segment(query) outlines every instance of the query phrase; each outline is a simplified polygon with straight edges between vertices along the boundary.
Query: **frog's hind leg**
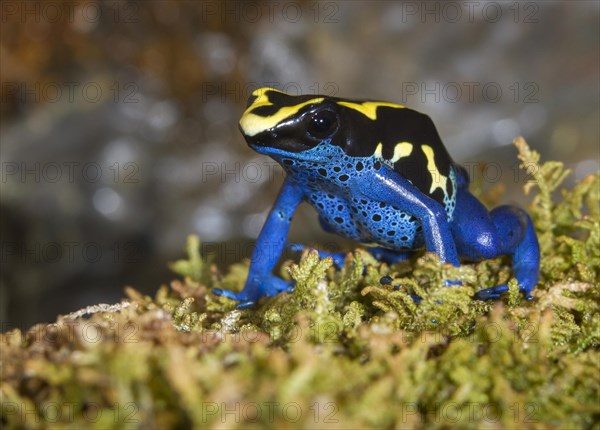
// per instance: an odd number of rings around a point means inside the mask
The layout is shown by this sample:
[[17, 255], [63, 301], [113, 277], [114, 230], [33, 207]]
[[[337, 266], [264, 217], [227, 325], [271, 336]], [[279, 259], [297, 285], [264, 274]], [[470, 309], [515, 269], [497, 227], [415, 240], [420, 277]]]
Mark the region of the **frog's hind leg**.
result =
[[[456, 209], [451, 222], [451, 230], [460, 256], [467, 259], [474, 260], [490, 259], [503, 255], [510, 255], [512, 260], [514, 275], [526, 297], [531, 299], [531, 292], [538, 282], [540, 260], [539, 247], [531, 219], [522, 209], [510, 206], [501, 206], [488, 213], [485, 207], [466, 190], [458, 190]], [[508, 291], [508, 285], [501, 285], [479, 291], [475, 296], [480, 299], [487, 299], [498, 298], [502, 292]]]
[[[368, 248], [368, 251], [376, 260], [390, 264], [394, 264], [407, 259], [411, 256], [413, 252], [409, 250], [405, 251], [394, 251], [381, 247], [376, 246]], [[338, 254], [322, 253], [320, 250], [318, 254], [332, 257], [338, 268], [343, 267], [346, 254]], [[319, 221], [323, 229], [328, 232], [335, 232], [335, 231], [328, 222], [328, 221], [321, 216], [319, 216]]]
[[[399, 252], [390, 250], [380, 247], [373, 247], [368, 248], [368, 252], [379, 261], [392, 264], [408, 259], [412, 255], [412, 251]], [[334, 263], [339, 270], [345, 266], [345, 259], [348, 253], [332, 253], [305, 246], [301, 244], [294, 243], [290, 243], [285, 246], [293, 252], [301, 252], [305, 249], [316, 251], [320, 258], [324, 258], [329, 257], [333, 259]]]
[[331, 257], [336, 267], [340, 270], [343, 266], [344, 268], [346, 253], [333, 253], [316, 249], [311, 247], [305, 246], [301, 244], [295, 243], [287, 243], [286, 248], [294, 252], [301, 252], [305, 249], [316, 251], [321, 259]]
[[[305, 246], [301, 244], [295, 243], [288, 243], [285, 247], [293, 252], [301, 252], [305, 249], [316, 251], [321, 259], [328, 257], [332, 258], [336, 267], [340, 269], [344, 266], [345, 258], [347, 253], [334, 253], [323, 251], [310, 247]], [[327, 232], [335, 233], [335, 231], [327, 221], [326, 219], [319, 215], [319, 222], [322, 228]]]
[[[531, 292], [535, 287], [539, 278], [540, 252], [537, 238], [530, 216], [523, 210], [516, 207], [505, 205], [492, 210], [490, 214], [496, 228], [500, 246], [499, 255], [507, 254], [511, 256], [514, 274], [520, 285], [519, 289], [524, 292], [526, 299], [532, 299]], [[508, 291], [508, 285], [501, 285], [495, 287], [479, 291], [476, 296], [480, 299], [498, 298], [502, 292]]]
[[384, 262], [389, 264], [393, 264], [409, 259], [413, 255], [414, 251], [410, 250], [402, 251], [394, 251], [381, 247], [373, 247], [368, 249], [369, 253], [379, 261]]
[[[412, 255], [412, 251], [394, 251], [381, 247], [372, 247], [367, 250], [368, 252], [379, 261], [385, 262], [389, 264], [393, 264], [408, 259]], [[290, 243], [287, 248], [295, 252], [301, 252], [305, 249], [315, 250], [318, 253], [320, 258], [324, 258], [328, 257], [332, 258], [337, 268], [340, 269], [344, 267], [346, 257], [347, 253], [332, 253], [304, 246], [300, 244]], [[319, 222], [323, 229], [328, 232], [335, 232], [335, 231], [323, 216], [319, 216]]]

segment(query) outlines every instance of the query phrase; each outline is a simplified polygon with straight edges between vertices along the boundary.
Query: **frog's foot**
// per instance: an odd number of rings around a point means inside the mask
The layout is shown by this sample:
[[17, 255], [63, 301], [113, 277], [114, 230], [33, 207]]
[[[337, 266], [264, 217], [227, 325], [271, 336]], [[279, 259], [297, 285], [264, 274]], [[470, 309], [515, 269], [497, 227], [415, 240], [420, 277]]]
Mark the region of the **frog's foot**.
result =
[[500, 298], [501, 294], [508, 291], [508, 285], [498, 285], [498, 286], [481, 290], [475, 294], [475, 298], [479, 300], [488, 300]]
[[218, 288], [214, 288], [212, 291], [215, 295], [225, 297], [232, 300], [241, 302], [235, 307], [238, 309], [243, 309], [250, 308], [256, 305], [256, 301], [259, 299], [251, 299], [246, 295], [241, 292], [237, 293], [230, 290], [226, 290]]
[[255, 306], [260, 298], [273, 296], [283, 292], [293, 292], [294, 288], [294, 283], [285, 281], [282, 279], [273, 275], [265, 276], [249, 276], [249, 277], [243, 290], [237, 293], [232, 291], [218, 288], [211, 289], [215, 295], [224, 297], [241, 302], [236, 307], [239, 309], [247, 309]]
[[328, 257], [332, 259], [336, 267], [339, 269], [343, 268], [345, 263], [346, 253], [332, 253], [305, 246], [301, 244], [293, 243], [288, 243], [286, 246], [288, 249], [294, 252], [301, 252], [306, 249], [313, 251], [316, 251], [321, 259]]
[[[479, 300], [487, 300], [500, 298], [501, 294], [509, 291], [508, 285], [504, 284], [495, 287], [484, 289], [479, 291], [475, 294], [475, 298]], [[519, 290], [524, 293], [525, 298], [528, 300], [532, 300], [533, 296], [531, 295], [531, 291], [534, 287], [528, 288], [520, 285]]]

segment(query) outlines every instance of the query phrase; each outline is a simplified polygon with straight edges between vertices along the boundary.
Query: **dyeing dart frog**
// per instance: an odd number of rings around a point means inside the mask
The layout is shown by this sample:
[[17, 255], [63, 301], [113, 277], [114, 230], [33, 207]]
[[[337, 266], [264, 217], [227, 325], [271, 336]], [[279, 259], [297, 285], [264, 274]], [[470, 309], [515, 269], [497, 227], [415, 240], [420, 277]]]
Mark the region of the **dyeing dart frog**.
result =
[[[240, 129], [250, 147], [259, 153], [270, 156], [280, 164], [287, 174], [276, 201], [258, 237], [245, 287], [240, 293], [214, 288], [213, 293], [239, 301], [238, 308], [251, 307], [262, 297], [293, 291], [293, 285], [271, 273], [286, 246], [286, 239], [292, 218], [299, 204], [305, 200], [317, 210], [322, 228], [364, 244], [377, 259], [392, 264], [410, 256], [411, 251], [421, 248], [436, 253], [442, 261], [459, 267], [459, 257], [473, 261], [509, 255], [522, 292], [529, 298], [538, 280], [540, 258], [538, 242], [531, 219], [524, 210], [510, 206], [501, 206], [489, 212], [468, 190], [469, 178], [466, 171], [452, 160], [443, 144], [431, 119], [426, 115], [397, 104], [387, 102], [350, 100], [318, 95], [292, 95], [270, 88], [261, 88], [253, 92], [240, 122]], [[496, 298], [509, 289], [506, 284], [478, 291], [476, 297], [480, 299]], [[343, 266], [345, 255], [318, 251], [321, 257], [330, 256], [338, 267]], [[301, 245], [291, 245], [292, 249], [301, 250]]]

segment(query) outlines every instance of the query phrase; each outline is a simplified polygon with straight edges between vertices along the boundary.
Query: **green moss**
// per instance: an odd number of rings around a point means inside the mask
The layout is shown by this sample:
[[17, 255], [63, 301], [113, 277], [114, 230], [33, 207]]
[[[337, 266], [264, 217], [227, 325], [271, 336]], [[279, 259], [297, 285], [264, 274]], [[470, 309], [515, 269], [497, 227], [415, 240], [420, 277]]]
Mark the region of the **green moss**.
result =
[[188, 276], [193, 280], [199, 282], [207, 282], [209, 279], [209, 274], [208, 270], [210, 266], [210, 261], [204, 261], [200, 253], [200, 238], [195, 235], [189, 235], [187, 242], [186, 250], [188, 257], [186, 260], [179, 260], [168, 265], [176, 273], [184, 277]]
[[[360, 249], [348, 255], [344, 269], [335, 270], [330, 259], [320, 260], [316, 253], [304, 252], [298, 264], [284, 263], [282, 273], [298, 282], [294, 292], [262, 300], [256, 309], [238, 311], [232, 301], [210, 294], [213, 287], [241, 290], [248, 271], [247, 263], [232, 265], [224, 275], [199, 254], [199, 239], [191, 235], [187, 247], [188, 258], [170, 265], [183, 278], [159, 289], [153, 298], [127, 288], [127, 299], [113, 306], [98, 305], [59, 318], [54, 325], [37, 325], [25, 333], [15, 330], [1, 334], [1, 421], [8, 428], [265, 428], [327, 427], [344, 428], [384, 427], [389, 428], [594, 428], [600, 420], [600, 285], [600, 211], [599, 174], [589, 176], [569, 190], [557, 190], [568, 173], [557, 161], [538, 166], [539, 156], [518, 138], [519, 157], [532, 178], [525, 191], [538, 190], [529, 209], [539, 234], [542, 253], [541, 279], [531, 302], [523, 299], [505, 258], [456, 267], [440, 265], [436, 257], [428, 254], [391, 266], [380, 263]], [[483, 302], [472, 299], [477, 290], [508, 281], [509, 291], [501, 301]], [[462, 287], [443, 287], [445, 279], [461, 279]], [[391, 285], [381, 285], [379, 279], [388, 274], [395, 278]], [[411, 299], [413, 293], [424, 298], [418, 305]]]

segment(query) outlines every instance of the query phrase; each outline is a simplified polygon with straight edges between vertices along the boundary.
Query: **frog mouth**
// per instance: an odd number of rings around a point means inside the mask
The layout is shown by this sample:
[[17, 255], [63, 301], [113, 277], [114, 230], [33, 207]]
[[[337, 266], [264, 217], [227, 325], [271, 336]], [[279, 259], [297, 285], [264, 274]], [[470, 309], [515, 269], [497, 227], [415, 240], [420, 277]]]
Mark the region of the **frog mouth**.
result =
[[301, 143], [294, 140], [283, 140], [278, 142], [275, 144], [271, 144], [264, 142], [259, 141], [257, 142], [249, 142], [249, 146], [255, 150], [264, 149], [269, 149], [269, 148], [281, 150], [287, 152], [297, 153], [312, 149], [312, 147]]
[[314, 148], [317, 144], [311, 145], [306, 142], [301, 141], [296, 138], [292, 138], [272, 131], [267, 131], [251, 136], [244, 135], [245, 140], [252, 149], [259, 151], [269, 148], [276, 149], [287, 152], [297, 153]]

